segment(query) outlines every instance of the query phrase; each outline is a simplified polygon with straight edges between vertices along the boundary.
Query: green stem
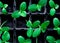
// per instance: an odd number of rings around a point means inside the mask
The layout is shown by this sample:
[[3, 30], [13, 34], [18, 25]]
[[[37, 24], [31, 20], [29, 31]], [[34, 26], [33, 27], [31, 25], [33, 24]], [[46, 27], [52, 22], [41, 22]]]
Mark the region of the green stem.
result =
[[1, 27], [8, 21], [4, 21], [0, 27]]
[[38, 43], [38, 38], [36, 38], [36, 43]]

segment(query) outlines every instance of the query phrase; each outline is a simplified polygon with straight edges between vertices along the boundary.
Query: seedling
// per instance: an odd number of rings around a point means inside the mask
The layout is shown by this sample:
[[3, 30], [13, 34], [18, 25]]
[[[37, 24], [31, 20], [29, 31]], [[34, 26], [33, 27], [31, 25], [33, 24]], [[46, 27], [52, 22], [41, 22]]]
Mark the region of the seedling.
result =
[[18, 36], [18, 39], [19, 43], [32, 43], [31, 39], [26, 39], [22, 36]]
[[34, 12], [38, 10], [39, 11], [41, 11], [41, 9], [44, 5], [45, 7], [47, 3], [47, 0], [43, 1], [45, 0], [38, 0], [40, 1], [36, 4], [32, 4], [28, 6], [28, 10], [31, 12]]
[[53, 36], [47, 36], [46, 39], [49, 43], [60, 43], [60, 39], [56, 40]]
[[26, 11], [26, 2], [22, 2], [20, 5], [19, 10], [14, 11], [11, 16], [14, 18], [19, 18], [20, 16], [25, 17], [27, 16], [25, 9]]
[[55, 29], [60, 36], [60, 27], [59, 29], [60, 22], [58, 18], [54, 18], [53, 21], [54, 27], [54, 31]]
[[0, 8], [2, 8], [2, 12], [3, 14], [7, 14], [7, 10], [6, 9], [8, 6], [8, 4], [3, 4], [0, 0]]
[[53, 16], [55, 15], [56, 11], [57, 8], [58, 10], [59, 6], [59, 5], [54, 3], [54, 2], [55, 1], [51, 0], [49, 2], [50, 7], [51, 7], [50, 11], [50, 15]]
[[10, 38], [10, 35], [8, 31], [9, 31], [9, 27], [3, 26], [7, 21], [5, 21], [1, 24], [3, 25], [0, 25], [0, 35], [2, 35], [2, 40], [0, 40], [2, 43], [9, 43], [7, 42]]
[[[35, 21], [32, 25], [32, 22], [29, 20], [26, 25], [27, 25], [27, 27], [29, 27], [27, 31], [27, 35], [28, 37], [36, 37], [40, 35], [41, 31], [44, 33], [46, 31], [47, 27], [49, 25], [50, 21], [45, 21], [44, 23], [41, 24], [41, 26], [39, 26], [40, 25], [40, 22]], [[38, 27], [39, 26], [39, 28], [37, 28], [35, 26], [37, 26]], [[33, 27], [37, 29], [33, 29]], [[33, 25], [33, 24], [35, 24]], [[36, 25], [37, 24], [37, 25]], [[35, 25], [35, 26], [34, 25]]]

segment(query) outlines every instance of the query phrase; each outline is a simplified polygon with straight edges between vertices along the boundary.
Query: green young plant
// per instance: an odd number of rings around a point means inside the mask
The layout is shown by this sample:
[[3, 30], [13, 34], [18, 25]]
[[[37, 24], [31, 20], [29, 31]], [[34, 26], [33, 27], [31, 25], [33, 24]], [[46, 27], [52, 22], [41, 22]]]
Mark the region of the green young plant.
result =
[[53, 16], [54, 16], [56, 12], [56, 8], [57, 10], [59, 7], [59, 5], [54, 3], [54, 1], [52, 0], [49, 1], [49, 6], [51, 7], [50, 11], [50, 15]]
[[60, 22], [58, 18], [54, 18], [53, 21], [54, 27], [54, 31], [55, 29], [60, 36], [60, 27], [59, 29]]
[[50, 21], [48, 20], [46, 21], [44, 21], [41, 25], [41, 29], [43, 33], [45, 32], [47, 28], [50, 23]]
[[40, 1], [36, 4], [32, 4], [28, 6], [28, 10], [31, 12], [34, 12], [38, 10], [39, 11], [41, 11], [41, 9], [44, 5], [45, 7], [47, 3], [47, 0], [43, 1], [45, 0], [38, 0]]
[[25, 9], [26, 11], [26, 5], [27, 7], [26, 2], [22, 2], [20, 5], [19, 10], [14, 11], [11, 16], [13, 17], [11, 18], [19, 18], [20, 16], [25, 17], [27, 16]]
[[56, 3], [52, 0], [49, 1], [49, 6], [52, 8], [58, 9], [59, 7], [59, 5], [58, 4], [54, 4]]
[[26, 39], [22, 36], [18, 36], [18, 42], [21, 43], [32, 43], [31, 39]]
[[3, 14], [7, 14], [7, 10], [6, 9], [8, 6], [8, 4], [3, 4], [0, 0], [0, 8], [2, 8], [2, 12]]
[[2, 26], [8, 21], [4, 21], [2, 24], [1, 26], [0, 24], [0, 35], [2, 35], [2, 40], [0, 40], [2, 43], [9, 43], [7, 42], [10, 38], [10, 35], [8, 31], [9, 31], [9, 27], [5, 26]]

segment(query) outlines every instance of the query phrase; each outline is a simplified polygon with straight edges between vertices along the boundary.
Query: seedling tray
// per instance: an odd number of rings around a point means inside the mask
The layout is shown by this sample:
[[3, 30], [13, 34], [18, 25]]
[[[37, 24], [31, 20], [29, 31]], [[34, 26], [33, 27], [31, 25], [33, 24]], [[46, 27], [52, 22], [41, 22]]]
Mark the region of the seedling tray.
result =
[[[16, 19], [14, 17], [14, 20], [11, 16], [12, 12], [19, 9], [19, 5], [24, 1], [27, 3], [27, 7], [32, 4], [35, 3], [39, 2], [36, 0], [0, 0], [1, 1], [4, 3], [8, 4], [10, 6], [7, 8], [8, 14], [6, 15], [2, 14], [1, 9], [0, 10], [0, 24], [1, 24], [5, 21], [7, 20], [7, 23], [3, 25], [5, 26], [9, 26], [10, 27], [10, 31], [9, 32], [11, 37], [9, 41], [11, 43], [18, 43], [18, 36], [20, 35], [24, 37], [26, 40], [28, 38], [26, 34], [27, 29], [28, 29], [26, 25], [26, 20], [30, 20], [29, 19], [33, 22], [37, 20], [41, 21], [41, 23], [42, 23], [47, 20], [50, 20], [50, 25], [48, 27], [46, 32], [44, 33], [42, 33], [36, 38], [31, 37], [30, 39], [32, 40], [32, 43], [49, 43], [46, 41], [46, 37], [49, 35], [53, 36], [57, 39], [60, 39], [60, 37], [54, 29], [53, 31], [53, 26], [54, 28], [53, 23], [53, 18], [56, 17], [60, 19], [60, 6], [58, 10], [55, 11], [57, 11], [55, 15], [56, 16], [51, 17], [53, 16], [50, 16], [49, 12], [50, 8], [48, 4], [46, 5], [48, 6], [44, 6], [42, 9], [42, 11], [37, 11], [32, 13], [30, 12], [26, 9], [27, 15], [27, 17], [20, 17]], [[56, 3], [60, 5], [59, 2], [60, 4], [60, 0], [56, 1], [58, 0], [54, 0], [55, 2]], [[1, 38], [1, 37], [0, 36], [0, 38]]]

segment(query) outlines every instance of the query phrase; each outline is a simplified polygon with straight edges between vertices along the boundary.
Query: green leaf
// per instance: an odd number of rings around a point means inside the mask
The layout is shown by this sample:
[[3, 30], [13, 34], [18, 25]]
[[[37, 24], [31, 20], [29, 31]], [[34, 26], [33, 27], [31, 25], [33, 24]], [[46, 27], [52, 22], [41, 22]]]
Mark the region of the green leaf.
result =
[[9, 31], [9, 27], [2, 27], [2, 31]]
[[60, 22], [58, 18], [54, 18], [53, 21], [54, 26], [57, 27], [60, 25]]
[[48, 20], [46, 21], [41, 24], [42, 32], [44, 33], [46, 31], [47, 27], [50, 23], [50, 21]]
[[32, 36], [33, 30], [32, 28], [28, 28], [27, 32], [27, 36], [30, 37]]
[[45, 0], [39, 0], [38, 5], [39, 5], [43, 6], [41, 7], [46, 6], [47, 2], [47, 0], [43, 1]]
[[39, 26], [40, 25], [40, 21], [38, 20], [34, 22], [32, 26], [34, 28]]
[[0, 0], [0, 8], [3, 8], [3, 4]]
[[7, 8], [8, 6], [8, 4], [4, 4], [3, 8]]
[[5, 31], [2, 36], [2, 40], [6, 42], [7, 41], [10, 39], [10, 35], [9, 32]]
[[14, 18], [19, 18], [20, 16], [20, 14], [18, 10], [17, 10], [13, 12], [11, 16]]
[[28, 28], [29, 27], [32, 27], [32, 23], [29, 19], [26, 24]]
[[49, 4], [51, 8], [55, 8], [55, 4], [53, 0], [50, 0], [49, 3]]
[[60, 34], [60, 28], [57, 28], [57, 32], [59, 36]]
[[36, 29], [35, 29], [33, 33], [33, 37], [36, 37], [40, 35], [41, 31], [41, 30], [42, 29], [38, 28]]
[[20, 16], [25, 17], [27, 16], [26, 11], [22, 11], [21, 13], [20, 11]]
[[19, 43], [24, 43], [25, 41], [24, 37], [20, 36], [18, 36], [18, 39]]
[[60, 43], [60, 39], [58, 39], [57, 41], [56, 39], [56, 43]]
[[57, 3], [55, 6], [55, 9], [58, 9], [59, 7], [59, 5]]
[[25, 43], [32, 43], [31, 39], [27, 39], [26, 38]]
[[32, 4], [28, 6], [28, 10], [31, 12], [33, 12], [37, 10], [37, 5], [36, 4]]
[[41, 11], [42, 7], [41, 5], [37, 5], [37, 10], [40, 11]]
[[57, 11], [53, 8], [51, 8], [50, 11], [50, 16], [54, 16], [56, 12]]
[[54, 43], [55, 39], [53, 36], [47, 36], [46, 39], [49, 43]]
[[26, 10], [26, 5], [27, 7], [26, 2], [22, 2], [20, 6], [20, 10], [22, 11]]
[[4, 8], [3, 7], [2, 12], [3, 14], [7, 14], [7, 10]]

